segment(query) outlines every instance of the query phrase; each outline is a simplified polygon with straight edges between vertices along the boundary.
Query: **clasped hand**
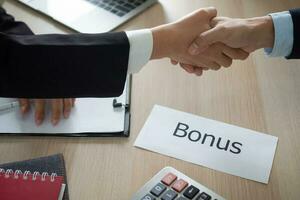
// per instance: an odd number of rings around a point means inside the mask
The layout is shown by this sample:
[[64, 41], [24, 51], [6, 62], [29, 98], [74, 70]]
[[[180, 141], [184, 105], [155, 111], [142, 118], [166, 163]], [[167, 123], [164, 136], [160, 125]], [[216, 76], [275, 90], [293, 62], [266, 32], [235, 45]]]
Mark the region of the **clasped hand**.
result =
[[190, 73], [194, 73], [197, 75], [202, 75], [203, 71], [208, 69], [217, 70], [221, 68], [222, 66], [227, 67], [231, 66], [233, 58], [243, 60], [248, 57], [249, 53], [243, 49], [230, 46], [224, 43], [216, 41], [207, 46], [200, 52], [198, 42], [200, 34], [211, 31], [213, 21], [217, 15], [216, 9], [211, 7], [212, 8], [206, 8], [200, 9], [183, 18], [176, 22], [158, 27], [152, 29], [153, 35], [154, 47], [152, 57], [153, 59], [165, 57], [169, 57], [174, 65], [180, 63], [180, 66]]
[[203, 71], [210, 69], [217, 70], [222, 67], [229, 67], [234, 59], [243, 60], [247, 58], [251, 52], [261, 48], [272, 48], [274, 41], [274, 31], [272, 18], [269, 16], [258, 17], [245, 19], [236, 19], [225, 17], [217, 17], [217, 12], [215, 8], [203, 8], [180, 20], [177, 24], [181, 24], [182, 31], [178, 33], [182, 36], [186, 32], [190, 32], [190, 38], [180, 45], [185, 47], [181, 53], [181, 56], [175, 55], [171, 56], [171, 63], [176, 65], [180, 62], [180, 66], [188, 72], [198, 75], [202, 75]]

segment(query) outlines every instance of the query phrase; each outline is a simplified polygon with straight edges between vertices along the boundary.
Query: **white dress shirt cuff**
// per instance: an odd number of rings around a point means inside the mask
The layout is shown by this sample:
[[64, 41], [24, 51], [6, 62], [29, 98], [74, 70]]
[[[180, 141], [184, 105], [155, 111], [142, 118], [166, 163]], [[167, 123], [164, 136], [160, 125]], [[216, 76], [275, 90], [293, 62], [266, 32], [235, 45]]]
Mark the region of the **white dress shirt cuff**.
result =
[[153, 38], [152, 33], [150, 29], [144, 29], [140, 30], [132, 31], [127, 31], [126, 33], [129, 40], [130, 46], [129, 58], [128, 65], [128, 72], [126, 73], [130, 74], [139, 72], [142, 67], [150, 60], [153, 48]]
[[285, 12], [274, 13], [270, 14], [273, 20], [275, 37], [274, 42], [273, 48], [265, 48], [265, 52], [268, 56], [273, 57], [282, 57], [289, 56], [292, 51], [294, 39], [293, 36], [293, 21], [291, 16], [289, 12], [285, 10]]

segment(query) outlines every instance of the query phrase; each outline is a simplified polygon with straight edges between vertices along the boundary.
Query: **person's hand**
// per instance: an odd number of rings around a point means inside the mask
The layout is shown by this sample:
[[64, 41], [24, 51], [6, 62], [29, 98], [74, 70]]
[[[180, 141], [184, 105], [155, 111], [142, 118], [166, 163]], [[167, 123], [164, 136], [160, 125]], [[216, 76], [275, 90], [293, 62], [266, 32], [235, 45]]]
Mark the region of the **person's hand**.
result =
[[198, 55], [200, 54], [212, 45], [220, 42], [230, 47], [235, 48], [240, 48], [249, 53], [261, 48], [269, 48], [273, 47], [274, 39], [274, 31], [272, 18], [269, 16], [263, 16], [265, 17], [260, 17], [245, 19], [236, 19], [224, 17], [217, 17], [213, 19], [211, 24], [213, 28], [205, 32], [201, 33], [189, 48], [189, 53], [192, 55]]
[[152, 29], [153, 37], [153, 50], [151, 58], [156, 59], [165, 57], [169, 57], [174, 65], [179, 62], [183, 68], [192, 73], [199, 75], [201, 75], [203, 69], [218, 69], [222, 66], [230, 66], [232, 62], [232, 58], [227, 55], [231, 53], [233, 58], [242, 57], [248, 57], [247, 53], [242, 51], [231, 48], [221, 43], [213, 45], [207, 51], [201, 55], [196, 56], [190, 55], [187, 51], [189, 47], [198, 36], [211, 28], [210, 23], [213, 18], [218, 14], [215, 8], [203, 8], [192, 13], [176, 22], [160, 26]]
[[[41, 125], [44, 119], [45, 111], [45, 105], [48, 100], [51, 105], [51, 122], [54, 126], [58, 124], [62, 114], [65, 119], [69, 117], [71, 110], [75, 103], [75, 99], [68, 98], [70, 99], [48, 99], [50, 100], [42, 99], [37, 99], [33, 100], [35, 112], [35, 119], [34, 119], [37, 126]], [[28, 99], [19, 99], [21, 113], [24, 115], [25, 114], [29, 111], [30, 107], [30, 100]]]
[[[179, 62], [180, 65], [186, 72], [198, 75], [198, 76], [202, 75], [202, 74], [203, 70], [207, 70], [210, 69], [214, 70], [218, 70], [222, 67], [220, 66], [226, 67], [230, 67], [233, 61], [231, 60], [235, 59], [242, 60], [246, 59], [249, 55], [250, 54], [241, 49], [236, 48], [236, 49], [228, 47], [228, 46], [222, 43], [218, 42], [218, 43], [213, 44], [204, 50], [204, 51], [197, 55], [198, 58], [203, 59], [208, 59], [213, 60], [219, 65], [215, 66], [202, 66], [202, 72], [200, 69], [199, 71], [199, 66], [192, 65]], [[179, 63], [175, 60], [171, 60], [172, 65], [176, 65]]]

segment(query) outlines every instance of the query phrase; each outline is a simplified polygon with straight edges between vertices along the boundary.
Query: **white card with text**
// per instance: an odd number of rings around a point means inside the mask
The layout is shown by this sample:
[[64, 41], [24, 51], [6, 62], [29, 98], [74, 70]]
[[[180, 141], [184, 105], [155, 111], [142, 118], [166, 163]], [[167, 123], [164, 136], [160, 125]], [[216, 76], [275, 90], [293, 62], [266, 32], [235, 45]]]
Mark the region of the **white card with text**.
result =
[[161, 106], [155, 105], [145, 124], [135, 142], [135, 146], [179, 159], [223, 172], [263, 183], [268, 183], [277, 144], [278, 138], [270, 135], [265, 134], [213, 120], [186, 113]]

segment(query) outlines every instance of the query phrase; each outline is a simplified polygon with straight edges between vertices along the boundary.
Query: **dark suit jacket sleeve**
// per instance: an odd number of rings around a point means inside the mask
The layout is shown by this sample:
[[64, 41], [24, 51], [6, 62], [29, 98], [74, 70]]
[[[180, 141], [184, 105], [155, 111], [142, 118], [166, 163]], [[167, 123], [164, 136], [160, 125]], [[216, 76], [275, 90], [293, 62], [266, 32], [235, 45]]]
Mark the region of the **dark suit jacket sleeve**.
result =
[[10, 16], [6, 14], [4, 10], [0, 7], [0, 97], [48, 98], [87, 97], [108, 97], [117, 96], [122, 93], [126, 79], [129, 53], [129, 42], [126, 33], [84, 34], [62, 35], [57, 34], [45, 35], [33, 35], [32, 31], [23, 23], [17, 22]]
[[290, 59], [300, 59], [300, 9], [293, 9], [289, 11], [291, 15], [293, 22], [294, 36], [294, 40], [292, 52], [287, 58]]

